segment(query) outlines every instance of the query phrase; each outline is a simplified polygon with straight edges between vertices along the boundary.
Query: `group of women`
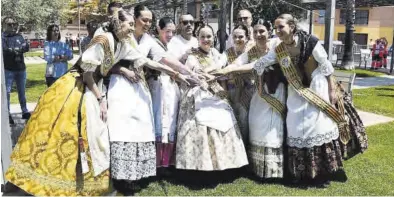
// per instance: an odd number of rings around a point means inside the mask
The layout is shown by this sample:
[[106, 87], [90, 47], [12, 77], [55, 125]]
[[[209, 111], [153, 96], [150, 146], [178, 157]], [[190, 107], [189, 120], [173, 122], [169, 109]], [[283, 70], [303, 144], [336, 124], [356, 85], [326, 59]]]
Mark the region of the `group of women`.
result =
[[[169, 18], [160, 19], [158, 26], [158, 39], [153, 38], [147, 33], [152, 23], [152, 12], [143, 6], [136, 6], [133, 14], [121, 8], [115, 9], [109, 23], [98, 30], [81, 58], [67, 73], [55, 81], [42, 95], [12, 154], [12, 163], [6, 174], [8, 180], [28, 193], [39, 196], [66, 195], [103, 195], [112, 190], [111, 183], [127, 183], [156, 175], [156, 168], [174, 165], [176, 169], [199, 171], [221, 171], [250, 165], [255, 174], [263, 178], [286, 178], [293, 181], [345, 179], [342, 161], [344, 153], [354, 150], [361, 152], [366, 149], [366, 136], [361, 123], [350, 102], [333, 105], [338, 96], [332, 76], [333, 69], [324, 50], [315, 38], [297, 29], [295, 19], [289, 14], [280, 15], [275, 22], [277, 38], [271, 38], [272, 24], [260, 20], [254, 25], [253, 32], [248, 32], [248, 27], [237, 26], [232, 34], [235, 45], [223, 54], [214, 49], [214, 31], [209, 25], [201, 25], [197, 31], [199, 47], [192, 50], [184, 65], [172, 56], [167, 47], [175, 30], [175, 23]], [[110, 81], [108, 87], [102, 82], [109, 77]], [[355, 122], [356, 127], [349, 126], [349, 122]], [[248, 40], [254, 36], [254, 42]]]

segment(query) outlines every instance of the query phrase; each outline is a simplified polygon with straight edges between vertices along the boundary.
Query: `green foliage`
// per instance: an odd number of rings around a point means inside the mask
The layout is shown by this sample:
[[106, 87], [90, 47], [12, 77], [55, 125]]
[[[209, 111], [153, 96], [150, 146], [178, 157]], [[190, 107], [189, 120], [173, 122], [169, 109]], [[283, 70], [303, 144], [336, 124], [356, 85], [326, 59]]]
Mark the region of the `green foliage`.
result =
[[46, 28], [47, 25], [53, 22], [62, 21], [60, 17], [65, 17], [62, 12], [66, 5], [63, 0], [21, 0], [17, 1], [13, 0], [1, 0], [1, 6], [2, 18], [9, 16], [17, 19], [19, 23], [24, 25], [27, 30], [38, 30]]

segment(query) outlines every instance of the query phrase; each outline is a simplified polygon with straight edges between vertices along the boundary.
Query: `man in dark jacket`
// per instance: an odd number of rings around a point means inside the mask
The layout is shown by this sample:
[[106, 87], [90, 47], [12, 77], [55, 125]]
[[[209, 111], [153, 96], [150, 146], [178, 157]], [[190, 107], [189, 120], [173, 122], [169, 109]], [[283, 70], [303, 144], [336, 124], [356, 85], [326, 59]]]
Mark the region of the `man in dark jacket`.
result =
[[[7, 17], [3, 21], [4, 32], [2, 34], [2, 45], [5, 76], [7, 94], [8, 104], [8, 110], [10, 110], [10, 94], [14, 80], [16, 83], [19, 101], [22, 111], [22, 119], [30, 119], [30, 114], [26, 106], [25, 88], [26, 84], [26, 68], [23, 53], [29, 51], [29, 46], [25, 40], [22, 35], [19, 34], [19, 25], [13, 18]], [[10, 115], [10, 125], [15, 123]]]

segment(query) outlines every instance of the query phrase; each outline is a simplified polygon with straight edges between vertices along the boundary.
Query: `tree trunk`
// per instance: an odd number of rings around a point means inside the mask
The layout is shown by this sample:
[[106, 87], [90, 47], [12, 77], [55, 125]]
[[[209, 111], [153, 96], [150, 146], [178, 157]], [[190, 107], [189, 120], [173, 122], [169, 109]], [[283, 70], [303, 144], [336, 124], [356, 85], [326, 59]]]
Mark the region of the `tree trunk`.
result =
[[187, 14], [188, 10], [187, 12], [188, 5], [186, 4], [188, 4], [188, 0], [183, 0], [182, 10], [182, 14], [184, 15]]
[[219, 37], [220, 45], [220, 50], [221, 54], [225, 49], [226, 51], [226, 16], [227, 0], [220, 0], [220, 8], [219, 25], [220, 33]]
[[342, 61], [342, 67], [346, 69], [354, 69], [353, 45], [354, 39], [354, 33], [355, 13], [355, 0], [346, 0], [347, 4], [346, 5], [346, 31], [345, 36], [344, 55]]

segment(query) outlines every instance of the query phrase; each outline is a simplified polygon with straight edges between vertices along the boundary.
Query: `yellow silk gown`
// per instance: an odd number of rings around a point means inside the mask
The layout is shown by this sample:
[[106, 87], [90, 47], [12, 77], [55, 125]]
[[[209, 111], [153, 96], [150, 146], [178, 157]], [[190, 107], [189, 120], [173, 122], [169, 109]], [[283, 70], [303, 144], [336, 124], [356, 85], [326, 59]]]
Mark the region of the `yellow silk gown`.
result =
[[53, 85], [46, 90], [39, 100], [38, 104], [31, 117], [27, 123], [15, 147], [11, 157], [12, 162], [6, 173], [7, 180], [29, 193], [36, 196], [71, 196], [88, 195], [90, 196], [101, 195], [109, 191], [109, 169], [95, 177], [92, 170], [82, 175], [82, 173], [77, 173], [77, 163], [79, 154], [78, 145], [79, 128], [78, 127], [78, 113], [80, 102], [82, 102], [81, 111], [81, 132], [84, 144], [84, 148], [88, 161], [89, 169], [93, 169], [87, 140], [86, 125], [86, 115], [84, 102], [81, 98], [85, 88], [79, 73], [75, 71], [71, 71], [57, 80]]

